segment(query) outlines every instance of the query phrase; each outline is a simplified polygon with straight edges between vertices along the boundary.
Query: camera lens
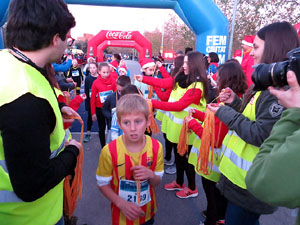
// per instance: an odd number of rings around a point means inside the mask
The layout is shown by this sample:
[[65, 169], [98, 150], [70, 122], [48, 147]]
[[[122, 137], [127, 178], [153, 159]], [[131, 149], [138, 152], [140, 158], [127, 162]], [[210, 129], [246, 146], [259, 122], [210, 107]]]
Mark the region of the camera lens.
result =
[[289, 61], [285, 61], [281, 62], [275, 63], [273, 70], [273, 85], [278, 85], [276, 86], [282, 87], [286, 85], [288, 85], [287, 80], [286, 73], [287, 75], [287, 70], [289, 63]]
[[255, 85], [254, 89], [257, 90], [266, 90], [269, 85], [270, 87], [273, 83], [273, 80], [271, 74], [274, 64], [259, 64], [256, 68], [252, 75], [252, 80]]

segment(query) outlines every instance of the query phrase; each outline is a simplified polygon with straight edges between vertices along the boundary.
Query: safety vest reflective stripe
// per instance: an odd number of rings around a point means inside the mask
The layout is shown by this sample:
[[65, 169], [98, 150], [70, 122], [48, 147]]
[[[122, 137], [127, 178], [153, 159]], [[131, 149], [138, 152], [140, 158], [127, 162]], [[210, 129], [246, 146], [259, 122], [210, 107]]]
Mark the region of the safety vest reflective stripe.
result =
[[[222, 146], [222, 151], [226, 150], [225, 151], [224, 156], [231, 160], [231, 162], [241, 169], [248, 171], [252, 164], [253, 163], [240, 157], [231, 149], [223, 145]], [[229, 135], [238, 137], [239, 138], [240, 138], [236, 132], [235, 131], [232, 131], [228, 132]]]
[[[197, 149], [197, 148], [193, 146], [191, 150], [191, 153], [195, 153], [197, 156], [198, 158], [199, 156], [199, 149]], [[212, 170], [215, 172], [220, 173], [219, 168], [219, 166], [216, 166], [214, 163], [213, 166]], [[209, 162], [209, 168], [211, 168], [211, 162]], [[215, 152], [217, 149], [214, 149]]]
[[51, 159], [57, 156], [60, 151], [65, 147], [65, 142], [69, 139], [70, 133], [71, 132], [67, 129], [65, 133], [65, 136], [62, 142], [59, 147], [55, 150], [51, 152], [50, 159]]
[[[184, 117], [183, 119], [175, 117], [174, 114], [170, 113], [172, 112], [166, 111], [168, 112], [164, 111], [163, 113], [171, 119], [169, 120], [171, 120], [175, 123], [182, 125], [184, 121]], [[186, 108], [182, 111], [184, 111], [189, 112], [191, 108], [192, 109], [196, 109], [194, 107], [190, 107], [190, 106]]]
[[252, 162], [246, 160], [240, 157], [234, 153], [232, 149], [227, 148], [224, 154], [227, 158], [231, 160], [231, 162], [241, 169], [246, 170], [244, 171], [248, 171], [250, 168], [252, 164]]
[[8, 172], [5, 160], [0, 160], [0, 167], [2, 167], [5, 172], [8, 173]]
[[3, 190], [1, 191], [0, 192], [0, 203], [4, 203], [19, 202], [24, 202], [12, 191]]

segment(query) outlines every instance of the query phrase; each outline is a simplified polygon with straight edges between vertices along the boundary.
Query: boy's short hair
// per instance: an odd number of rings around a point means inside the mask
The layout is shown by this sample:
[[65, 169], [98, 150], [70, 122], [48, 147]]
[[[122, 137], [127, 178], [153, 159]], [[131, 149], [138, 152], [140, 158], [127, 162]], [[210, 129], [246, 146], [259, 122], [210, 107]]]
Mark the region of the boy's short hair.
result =
[[103, 67], [108, 67], [109, 69], [109, 65], [106, 63], [100, 63], [98, 69], [100, 72]]
[[140, 92], [136, 85], [130, 84], [128, 85], [127, 85], [121, 90], [120, 97], [121, 97], [127, 94], [140, 94]]
[[48, 47], [56, 33], [64, 41], [69, 30], [75, 26], [75, 20], [73, 16], [69, 11], [66, 4], [63, 0], [12, 0], [10, 4], [7, 26], [6, 38], [8, 47], [16, 47], [23, 51], [33, 51]]
[[120, 98], [120, 99], [117, 103], [116, 111], [118, 120], [121, 121], [122, 114], [123, 115], [133, 113], [143, 113], [147, 121], [149, 114], [149, 110], [148, 105], [146, 101], [141, 95], [137, 94], [128, 94]]
[[98, 70], [98, 66], [96, 62], [93, 62], [89, 63], [89, 69], [91, 65], [95, 65], [95, 66]]
[[120, 87], [124, 87], [132, 83], [131, 82], [131, 81], [129, 77], [127, 76], [119, 76], [117, 79], [116, 84], [122, 86]]

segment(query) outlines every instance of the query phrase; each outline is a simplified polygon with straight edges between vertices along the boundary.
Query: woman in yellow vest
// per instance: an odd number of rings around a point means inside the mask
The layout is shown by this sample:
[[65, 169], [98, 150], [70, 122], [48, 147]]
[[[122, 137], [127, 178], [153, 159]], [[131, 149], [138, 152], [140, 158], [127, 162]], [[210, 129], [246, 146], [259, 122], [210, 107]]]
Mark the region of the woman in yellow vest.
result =
[[[200, 111], [193, 110], [192, 114], [189, 118], [189, 128], [195, 132], [197, 136], [194, 141], [189, 157], [188, 162], [195, 166], [195, 172], [201, 176], [202, 185], [206, 196], [207, 204], [206, 210], [203, 213], [206, 217], [204, 225], [216, 225], [217, 221], [220, 222], [224, 220], [227, 205], [227, 201], [217, 188], [216, 185], [220, 177], [219, 164], [223, 155], [221, 148], [222, 143], [228, 131], [228, 127], [215, 116], [215, 136], [214, 134], [215, 142], [213, 160], [213, 167], [209, 174], [206, 175], [197, 168], [197, 163], [201, 145], [203, 129], [206, 125], [205, 124], [201, 124], [194, 119], [192, 117], [197, 118], [198, 120], [203, 122], [205, 118], [205, 113]], [[245, 75], [239, 62], [233, 59], [227, 61], [223, 64], [219, 66], [216, 73], [217, 77], [217, 93], [223, 92], [226, 87], [230, 87], [234, 92], [238, 94], [238, 97], [242, 97], [248, 87], [246, 81]]]
[[[222, 94], [219, 99], [227, 105], [218, 107], [210, 106], [208, 107], [214, 111], [217, 117], [229, 127], [229, 131], [223, 142], [222, 150], [224, 151], [224, 155], [219, 165], [219, 169], [222, 174], [218, 184], [218, 187], [223, 195], [227, 198], [228, 204], [225, 219], [227, 225], [255, 225], [259, 224], [259, 218], [261, 214], [269, 214], [274, 212], [275, 208], [257, 199], [248, 192], [245, 182], [245, 178], [254, 158], [258, 152], [260, 146], [269, 135], [274, 123], [279, 119], [284, 107], [278, 104], [277, 98], [270, 94], [268, 90], [258, 88], [258, 82], [262, 87], [264, 82], [255, 80], [255, 87], [249, 88], [242, 102], [239, 99], [232, 91]], [[278, 22], [267, 26], [259, 30], [255, 38], [251, 55], [254, 59], [255, 64], [279, 62], [285, 60], [287, 52], [299, 46], [299, 39], [296, 31], [288, 22]], [[259, 79], [266, 79], [270, 74], [261, 73]]]
[[[7, 44], [10, 49], [1, 51], [0, 56], [1, 71], [0, 76], [0, 201], [0, 224], [18, 225], [22, 224], [31, 225], [41, 224], [46, 225], [63, 224], [63, 181], [65, 177], [73, 172], [81, 144], [74, 140], [66, 142], [70, 136], [64, 132], [62, 114], [68, 116], [77, 115], [73, 110], [63, 104], [59, 105], [51, 82], [45, 69], [45, 65], [59, 60], [67, 46], [67, 34], [71, 28], [75, 26], [75, 21], [63, 0], [54, 1], [50, 0], [39, 1], [35, 0], [13, 0], [10, 5], [7, 27]], [[69, 119], [63, 122], [71, 122]]]
[[[164, 102], [156, 100], [152, 100], [153, 108], [167, 111], [163, 119], [167, 119], [166, 137], [177, 150], [177, 145], [179, 141], [179, 137], [183, 122], [185, 117], [188, 116], [189, 109], [193, 108], [201, 111], [205, 111], [206, 105], [206, 98], [208, 95], [208, 88], [203, 54], [196, 51], [188, 53], [184, 58], [184, 62], [183, 66], [174, 80], [174, 87], [172, 91], [168, 102]], [[176, 196], [180, 198], [198, 197], [198, 193], [195, 182], [195, 173], [194, 166], [188, 163], [188, 153], [182, 157], [176, 152], [175, 156], [176, 170], [176, 180], [169, 184], [166, 184], [164, 188], [167, 190], [178, 190]], [[192, 134], [189, 138], [189, 153], [196, 135]], [[188, 180], [188, 187], [185, 189], [184, 180], [184, 173], [186, 173]]]

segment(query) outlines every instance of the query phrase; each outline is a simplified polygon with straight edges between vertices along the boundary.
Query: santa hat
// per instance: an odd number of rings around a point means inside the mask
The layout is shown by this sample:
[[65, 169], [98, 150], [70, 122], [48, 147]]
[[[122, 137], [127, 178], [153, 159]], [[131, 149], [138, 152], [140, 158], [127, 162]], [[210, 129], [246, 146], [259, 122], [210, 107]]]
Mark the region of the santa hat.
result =
[[152, 66], [155, 66], [155, 64], [153, 60], [148, 58], [143, 58], [142, 60], [141, 58], [140, 64], [143, 70], [144, 69], [145, 69]]
[[253, 47], [254, 37], [256, 36], [252, 36], [248, 35], [247, 36], [246, 35], [242, 41], [242, 44], [245, 45], [252, 47]]
[[109, 66], [113, 67], [115, 70], [116, 70], [119, 65], [119, 63], [115, 60], [113, 61], [110, 63], [109, 62]]
[[240, 56], [242, 56], [242, 51], [239, 49], [237, 49], [234, 53], [234, 57], [233, 55], [234, 58]]
[[123, 71], [126, 73], [127, 76], [127, 71], [128, 73], [126, 66], [121, 66], [120, 68], [119, 66], [118, 72]]

